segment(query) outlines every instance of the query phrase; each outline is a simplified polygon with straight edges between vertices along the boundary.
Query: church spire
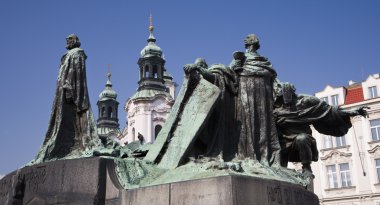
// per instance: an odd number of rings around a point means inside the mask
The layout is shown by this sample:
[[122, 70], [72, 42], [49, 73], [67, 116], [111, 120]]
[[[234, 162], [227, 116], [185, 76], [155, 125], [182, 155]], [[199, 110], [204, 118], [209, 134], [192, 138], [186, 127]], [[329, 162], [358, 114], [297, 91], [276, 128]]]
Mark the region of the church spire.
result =
[[119, 127], [118, 118], [118, 106], [119, 102], [115, 99], [117, 99], [117, 94], [112, 88], [111, 77], [110, 66], [108, 63], [107, 68], [107, 81], [105, 87], [105, 89], [100, 93], [98, 103], [97, 101], [98, 109], [98, 118], [97, 122], [98, 134], [102, 140], [102, 142], [105, 142], [108, 135], [111, 131], [118, 131]]
[[150, 14], [150, 16], [149, 21], [150, 19], [149, 31], [152, 33], [154, 29], [152, 22], [152, 14]]
[[148, 40], [146, 41], [151, 42], [155, 42], [156, 40], [153, 34], [154, 26], [153, 28], [152, 19], [152, 14], [150, 14], [149, 21], [149, 30], [150, 34]]
[[148, 40], [148, 44], [141, 50], [140, 57], [138, 61], [140, 71], [139, 90], [146, 89], [152, 89], [164, 91], [167, 89], [164, 84], [165, 82], [163, 78], [163, 73], [165, 70], [164, 66], [165, 62], [163, 52], [160, 47], [156, 46], [156, 39], [153, 35], [153, 31], [154, 29], [152, 21], [152, 14], [149, 17], [149, 25], [148, 29], [150, 34]]
[[112, 84], [110, 79], [111, 77], [110, 68], [110, 64], [108, 64], [107, 67], [107, 80], [106, 87], [112, 87]]
[[99, 96], [100, 100], [111, 99], [112, 99], [116, 100], [117, 96], [117, 93], [112, 89], [111, 76], [110, 70], [110, 66], [108, 63], [107, 77], [107, 81], [105, 87], [105, 89], [101, 92]]

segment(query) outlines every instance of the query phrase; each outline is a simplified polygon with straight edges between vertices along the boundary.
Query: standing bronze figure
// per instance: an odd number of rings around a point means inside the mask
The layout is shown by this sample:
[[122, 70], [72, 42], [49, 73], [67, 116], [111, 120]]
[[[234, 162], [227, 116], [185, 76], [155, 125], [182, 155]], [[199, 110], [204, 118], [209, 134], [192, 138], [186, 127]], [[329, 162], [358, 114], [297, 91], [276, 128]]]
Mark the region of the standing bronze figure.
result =
[[50, 120], [49, 125], [44, 142], [36, 158], [33, 163], [38, 163], [58, 159], [82, 156], [90, 153], [93, 148], [99, 145], [99, 139], [97, 135], [93, 114], [90, 105], [86, 77], [86, 55], [83, 49], [80, 48], [81, 43], [75, 34], [71, 34], [66, 38], [67, 42], [66, 48], [68, 49], [67, 53], [62, 57], [57, 81], [57, 87]]
[[260, 55], [257, 51], [260, 47], [259, 39], [256, 35], [250, 34], [244, 40], [246, 51], [245, 53], [239, 52], [234, 52], [234, 59], [230, 66], [237, 73], [239, 82], [238, 93], [236, 100], [237, 122], [241, 127], [239, 133], [239, 154], [246, 156], [251, 156], [265, 164], [271, 164], [278, 160], [280, 148], [274, 119], [273, 118], [273, 84], [277, 74], [270, 62], [267, 58]]

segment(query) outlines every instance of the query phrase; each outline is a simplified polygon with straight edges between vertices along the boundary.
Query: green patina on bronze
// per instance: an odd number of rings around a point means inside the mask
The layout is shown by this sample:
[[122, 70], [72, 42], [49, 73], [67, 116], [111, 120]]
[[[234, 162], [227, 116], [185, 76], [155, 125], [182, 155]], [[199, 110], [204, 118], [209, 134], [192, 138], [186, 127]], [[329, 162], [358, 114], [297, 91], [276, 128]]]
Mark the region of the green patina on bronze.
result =
[[75, 34], [71, 34], [66, 39], [68, 52], [61, 58], [61, 62], [58, 77], [55, 97], [52, 108], [51, 116], [48, 129], [43, 143], [36, 157], [30, 164], [35, 164], [54, 160], [75, 158], [92, 156], [92, 150], [101, 145], [96, 130], [96, 126], [91, 107], [87, 88], [86, 69], [86, 61], [87, 57], [83, 49], [80, 48], [81, 43]]
[[[364, 107], [353, 111], [345, 111], [334, 106], [330, 106], [316, 98], [310, 96], [296, 95], [294, 86], [279, 81], [270, 61], [256, 51], [261, 47], [256, 35], [248, 35], [244, 42], [247, 52], [235, 52], [229, 67], [217, 63], [209, 67], [204, 59], [197, 59], [194, 64], [189, 64], [184, 66], [186, 76], [169, 117], [153, 144], [140, 144], [140, 142], [132, 142], [123, 147], [110, 139], [102, 146], [96, 132], [96, 127], [89, 102], [85, 74], [85, 64], [86, 56], [80, 46], [79, 39], [73, 34], [67, 38], [68, 53], [62, 57], [55, 100], [53, 106], [51, 118], [45, 140], [36, 158], [31, 164], [35, 164], [55, 160], [96, 156], [114, 159], [116, 172], [120, 183], [125, 189], [218, 176], [233, 175], [240, 175], [284, 181], [307, 186], [313, 177], [310, 166], [311, 160], [317, 160], [317, 151], [311, 134], [310, 125], [314, 125], [318, 131], [332, 135], [345, 134], [351, 125], [349, 117], [358, 115], [367, 116]], [[157, 95], [173, 99], [166, 91], [152, 89], [138, 91], [131, 99], [150, 98]], [[288, 161], [301, 162], [303, 166], [303, 174], [286, 168]], [[143, 51], [142, 55], [150, 55], [150, 50]], [[77, 79], [73, 76], [83, 76]], [[151, 37], [151, 44], [155, 43]]]
[[231, 162], [225, 162], [219, 158], [204, 158], [196, 160], [194, 159], [181, 166], [174, 169], [162, 169], [155, 165], [140, 159], [127, 158], [123, 159], [118, 158], [114, 158], [116, 166], [116, 171], [120, 184], [126, 189], [130, 189], [154, 185], [164, 184], [182, 181], [199, 179], [220, 176], [237, 175], [246, 176], [283, 181], [306, 186], [310, 184], [311, 178], [293, 170], [282, 167], [268, 167], [263, 165], [259, 162], [251, 159], [235, 160]]

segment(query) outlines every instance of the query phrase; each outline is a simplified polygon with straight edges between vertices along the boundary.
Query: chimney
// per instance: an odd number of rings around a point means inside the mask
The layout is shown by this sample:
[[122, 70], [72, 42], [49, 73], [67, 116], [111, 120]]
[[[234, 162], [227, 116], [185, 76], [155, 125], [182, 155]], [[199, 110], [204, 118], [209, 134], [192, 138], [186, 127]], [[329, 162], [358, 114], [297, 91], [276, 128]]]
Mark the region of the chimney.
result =
[[356, 83], [355, 81], [351, 80], [347, 83], [350, 85], [352, 85]]

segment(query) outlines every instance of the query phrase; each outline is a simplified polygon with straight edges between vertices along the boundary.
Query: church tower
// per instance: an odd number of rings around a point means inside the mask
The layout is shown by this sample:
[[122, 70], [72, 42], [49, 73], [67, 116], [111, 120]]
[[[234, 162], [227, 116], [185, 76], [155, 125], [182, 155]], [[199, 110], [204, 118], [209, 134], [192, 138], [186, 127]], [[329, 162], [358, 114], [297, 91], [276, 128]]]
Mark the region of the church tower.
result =
[[103, 142], [105, 142], [109, 132], [113, 131], [117, 132], [121, 132], [119, 130], [118, 115], [118, 108], [119, 102], [115, 99], [117, 98], [117, 94], [112, 88], [112, 84], [110, 78], [111, 78], [111, 74], [109, 68], [109, 64], [108, 67], [107, 80], [106, 84], [105, 89], [100, 93], [98, 103], [97, 101], [98, 111], [97, 129], [98, 134], [102, 141]]
[[137, 92], [126, 101], [125, 110], [127, 113], [127, 120], [128, 124], [127, 129], [123, 132], [128, 143], [139, 140], [148, 143], [154, 142], [157, 136], [168, 116], [174, 103], [174, 97], [176, 84], [173, 81], [173, 79], [166, 69], [163, 51], [156, 44], [156, 39], [153, 34], [152, 16], [150, 16], [149, 36], [147, 42], [149, 43], [141, 50], [140, 57], [137, 63], [139, 67], [139, 79]]

